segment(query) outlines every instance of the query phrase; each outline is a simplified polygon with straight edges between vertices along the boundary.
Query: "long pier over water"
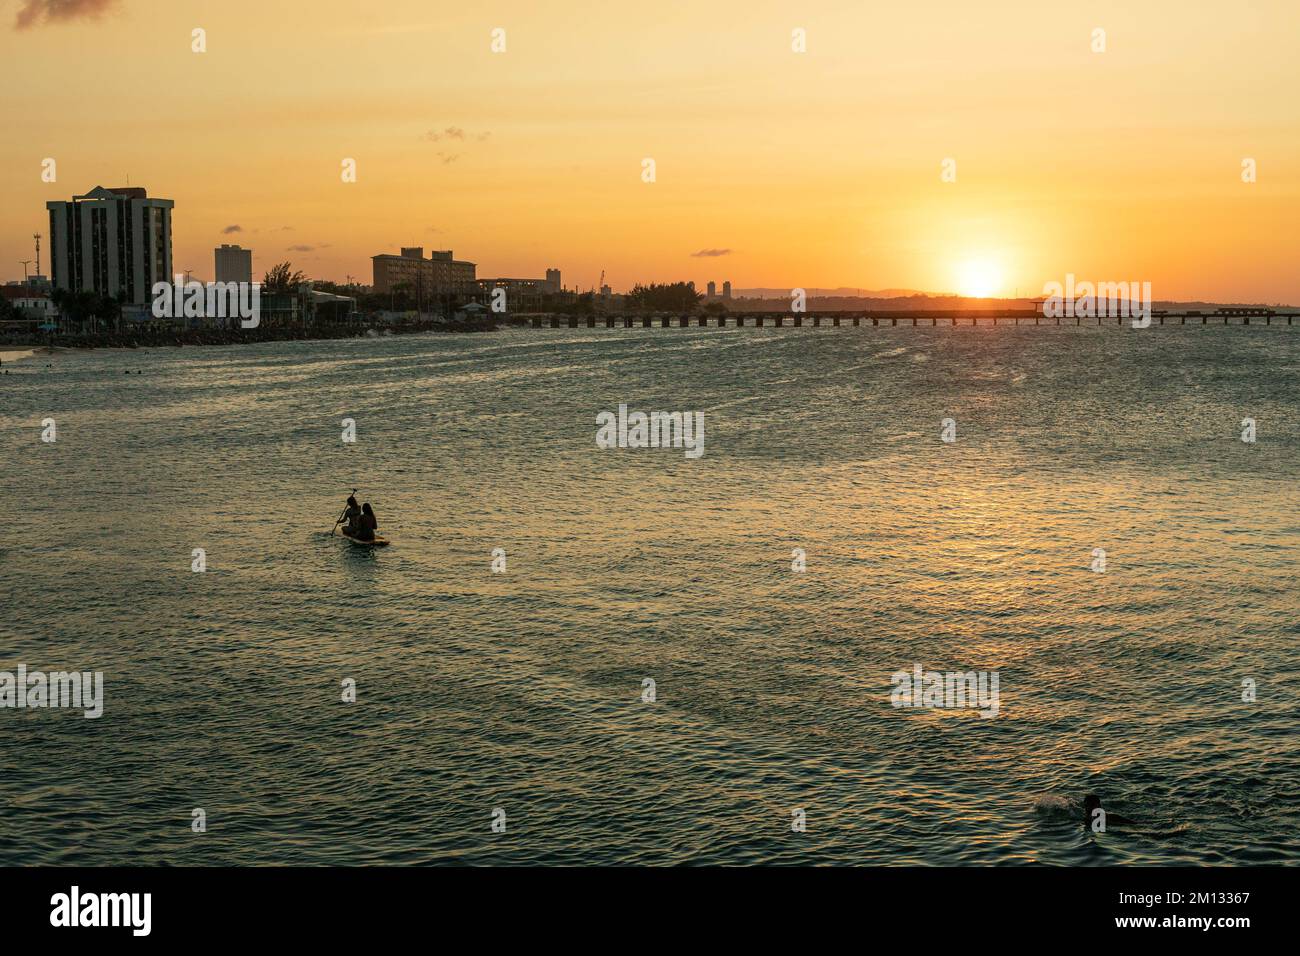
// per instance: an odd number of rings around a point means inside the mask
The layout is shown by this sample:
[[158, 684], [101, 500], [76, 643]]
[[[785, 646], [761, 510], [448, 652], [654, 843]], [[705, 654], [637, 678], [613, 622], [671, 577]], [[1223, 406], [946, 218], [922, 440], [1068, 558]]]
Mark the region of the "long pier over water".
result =
[[[1034, 309], [1008, 310], [821, 311], [805, 314], [786, 312], [738, 312], [718, 314], [648, 313], [625, 313], [576, 316], [552, 314], [513, 316], [511, 323], [536, 328], [632, 328], [751, 327], [931, 326], [1028, 325], [1105, 325], [1128, 326], [1134, 320], [1127, 316], [1047, 316]], [[1215, 310], [1152, 310], [1150, 325], [1293, 325], [1300, 311], [1259, 308], [1224, 308]]]

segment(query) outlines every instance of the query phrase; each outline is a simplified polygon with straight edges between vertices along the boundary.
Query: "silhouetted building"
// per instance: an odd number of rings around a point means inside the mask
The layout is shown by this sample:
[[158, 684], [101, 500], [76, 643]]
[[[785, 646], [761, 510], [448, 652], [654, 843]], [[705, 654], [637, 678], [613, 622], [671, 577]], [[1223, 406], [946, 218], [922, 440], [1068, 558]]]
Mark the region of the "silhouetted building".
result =
[[475, 263], [454, 259], [451, 251], [433, 251], [425, 259], [423, 247], [403, 247], [400, 255], [383, 254], [372, 256], [373, 272], [373, 292], [388, 294], [401, 286], [417, 297], [450, 293], [472, 295], [478, 291]]
[[107, 188], [97, 186], [85, 195], [76, 196], [70, 201], [47, 201], [50, 220], [51, 282], [54, 288], [120, 297], [127, 305], [142, 306], [152, 301], [152, 284], [172, 280], [172, 199], [149, 199], [145, 189], [137, 187]]
[[215, 282], [252, 282], [252, 250], [243, 248], [237, 245], [223, 244], [214, 250], [215, 258]]

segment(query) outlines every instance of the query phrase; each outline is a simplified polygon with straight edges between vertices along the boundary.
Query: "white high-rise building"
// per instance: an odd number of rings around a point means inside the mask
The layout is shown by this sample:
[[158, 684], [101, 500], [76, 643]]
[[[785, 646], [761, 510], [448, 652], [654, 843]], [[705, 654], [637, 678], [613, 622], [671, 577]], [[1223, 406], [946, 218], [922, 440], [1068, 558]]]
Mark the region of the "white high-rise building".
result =
[[159, 281], [172, 282], [172, 199], [149, 199], [145, 189], [137, 187], [107, 188], [97, 186], [85, 195], [76, 196], [70, 201], [47, 201], [50, 220], [51, 279], [53, 287], [73, 291], [87, 291], [120, 298], [126, 305], [143, 306], [152, 301], [152, 286]]

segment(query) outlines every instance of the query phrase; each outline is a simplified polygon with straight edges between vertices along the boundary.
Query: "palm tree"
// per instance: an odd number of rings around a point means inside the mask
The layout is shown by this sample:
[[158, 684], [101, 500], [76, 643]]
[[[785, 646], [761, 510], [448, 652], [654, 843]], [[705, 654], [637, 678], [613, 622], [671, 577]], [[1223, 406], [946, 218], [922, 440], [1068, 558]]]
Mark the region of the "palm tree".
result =
[[263, 291], [270, 293], [287, 293], [295, 291], [307, 279], [302, 271], [293, 271], [290, 262], [286, 261], [275, 265], [264, 274], [263, 285]]

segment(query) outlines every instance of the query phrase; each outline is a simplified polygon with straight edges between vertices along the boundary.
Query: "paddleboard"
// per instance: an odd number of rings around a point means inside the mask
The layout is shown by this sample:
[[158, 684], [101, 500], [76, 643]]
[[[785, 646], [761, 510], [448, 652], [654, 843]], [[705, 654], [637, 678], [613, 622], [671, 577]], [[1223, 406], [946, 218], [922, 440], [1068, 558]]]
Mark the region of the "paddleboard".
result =
[[390, 541], [379, 536], [369, 541], [359, 539], [346, 534], [340, 525], [334, 531], [335, 535], [345, 538], [350, 542], [359, 546], [378, 547], [388, 546]]

